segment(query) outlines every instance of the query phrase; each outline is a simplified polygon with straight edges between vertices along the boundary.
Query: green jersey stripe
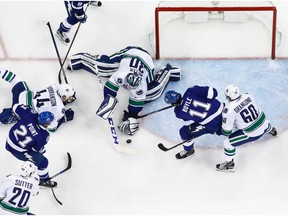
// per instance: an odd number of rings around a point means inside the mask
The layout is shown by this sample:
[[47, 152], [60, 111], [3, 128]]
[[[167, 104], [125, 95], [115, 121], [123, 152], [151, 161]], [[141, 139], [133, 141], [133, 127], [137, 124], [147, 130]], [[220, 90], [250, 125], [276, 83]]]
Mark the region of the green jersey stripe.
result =
[[254, 131], [258, 128], [265, 122], [266, 118], [265, 114], [262, 112], [261, 114], [255, 122], [251, 125], [242, 131], [249, 133], [253, 132]]
[[105, 86], [113, 91], [117, 92], [119, 89], [120, 88], [111, 82], [109, 81], [107, 82], [106, 82]]
[[6, 81], [10, 82], [11, 77], [14, 75], [10, 70], [8, 73], [8, 75], [6, 75], [5, 80]]
[[135, 107], [143, 107], [144, 103], [144, 101], [134, 100], [130, 98], [129, 100], [129, 104]]
[[222, 134], [223, 134], [227, 136], [231, 135], [232, 134], [232, 130], [226, 131], [228, 130], [224, 130], [223, 127], [221, 130]]
[[243, 140], [245, 140], [249, 137], [246, 135], [239, 135], [241, 136], [234, 137], [229, 139], [230, 144], [236, 143]]
[[33, 104], [32, 99], [33, 101], [33, 95], [32, 91], [28, 91], [27, 94], [27, 105], [31, 108], [33, 108]]
[[10, 205], [3, 202], [0, 202], [1, 207], [6, 210], [14, 213], [27, 213], [29, 209], [29, 207], [25, 208], [17, 208], [10, 206]]

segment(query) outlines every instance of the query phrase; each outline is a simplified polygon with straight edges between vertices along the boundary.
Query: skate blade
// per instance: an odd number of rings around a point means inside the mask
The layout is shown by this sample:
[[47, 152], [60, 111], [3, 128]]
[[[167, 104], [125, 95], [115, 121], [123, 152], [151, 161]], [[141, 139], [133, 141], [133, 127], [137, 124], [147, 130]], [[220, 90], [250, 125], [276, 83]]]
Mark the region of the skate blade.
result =
[[216, 171], [224, 172], [228, 172], [226, 173], [233, 172], [231, 173], [235, 172], [235, 168], [226, 170], [217, 169], [216, 167]]

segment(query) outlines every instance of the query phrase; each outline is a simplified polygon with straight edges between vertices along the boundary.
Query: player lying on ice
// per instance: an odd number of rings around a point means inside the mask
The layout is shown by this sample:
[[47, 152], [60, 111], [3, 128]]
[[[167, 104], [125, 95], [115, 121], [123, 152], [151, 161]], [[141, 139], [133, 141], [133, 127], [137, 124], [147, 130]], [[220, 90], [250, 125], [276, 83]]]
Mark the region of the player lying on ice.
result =
[[18, 120], [17, 116], [13, 113], [12, 109], [13, 105], [20, 103], [28, 106], [34, 109], [38, 113], [46, 111], [52, 112], [54, 116], [54, 120], [49, 124], [48, 129], [50, 132], [54, 132], [59, 128], [62, 123], [73, 120], [74, 116], [74, 112], [72, 108], [66, 109], [64, 105], [74, 102], [76, 99], [76, 92], [71, 86], [67, 84], [63, 84], [59, 85], [53, 84], [45, 88], [40, 89], [37, 91], [31, 91], [25, 81], [15, 73], [3, 68], [0, 68], [0, 73], [1, 79], [11, 84], [12, 86], [12, 104], [11, 108], [4, 108], [0, 115], [0, 120], [1, 124], [9, 124], [17, 122]]
[[[124, 115], [122, 121], [118, 126], [119, 130], [128, 135], [134, 135], [139, 129], [139, 123], [137, 118], [145, 103], [155, 100], [160, 97], [169, 81], [179, 81], [181, 76], [181, 72], [180, 68], [169, 64], [162, 68], [155, 74], [153, 60], [149, 53], [140, 47], [133, 46], [129, 46], [110, 56], [106, 55], [93, 55], [86, 53], [80, 53], [73, 55], [70, 59], [68, 69], [74, 71], [82, 69], [98, 76], [99, 77], [105, 77], [109, 78], [104, 87], [104, 100], [97, 112], [98, 115], [106, 119], [111, 114], [117, 103], [115, 103], [118, 90], [121, 86], [125, 89], [130, 91], [130, 95], [128, 105], [128, 111], [124, 110]], [[105, 106], [108, 104], [114, 104], [111, 106]]]

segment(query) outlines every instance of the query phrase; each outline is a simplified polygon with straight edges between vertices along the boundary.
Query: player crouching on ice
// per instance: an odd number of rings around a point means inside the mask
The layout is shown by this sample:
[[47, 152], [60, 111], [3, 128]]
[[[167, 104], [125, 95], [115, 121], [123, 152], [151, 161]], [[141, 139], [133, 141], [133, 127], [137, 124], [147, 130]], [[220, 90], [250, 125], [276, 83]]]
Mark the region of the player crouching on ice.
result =
[[222, 133], [226, 136], [223, 143], [226, 161], [222, 163], [216, 165], [216, 170], [221, 171], [226, 171], [233, 172], [235, 164], [234, 159], [236, 152], [236, 147], [251, 142], [255, 141], [261, 138], [265, 133], [269, 133], [273, 136], [277, 136], [277, 131], [275, 127], [272, 127], [269, 121], [266, 117], [264, 112], [259, 108], [254, 99], [249, 93], [241, 94], [239, 88], [233, 84], [229, 84], [225, 89], [225, 95], [228, 102], [223, 111]]
[[104, 55], [94, 56], [87, 53], [79, 53], [72, 56], [69, 62], [68, 70], [69, 69], [73, 71], [82, 69], [98, 76], [99, 77], [105, 77], [109, 78], [104, 87], [104, 100], [97, 111], [97, 115], [105, 119], [107, 119], [113, 111], [117, 103], [116, 95], [121, 86], [130, 91], [130, 95], [128, 105], [128, 111], [124, 110], [124, 115], [121, 123], [117, 126], [122, 132], [128, 135], [133, 135], [139, 130], [139, 123], [137, 118], [145, 103], [155, 100], [160, 97], [169, 81], [179, 81], [181, 76], [181, 71], [179, 67], [171, 66], [169, 63], [155, 74], [154, 73], [154, 64], [152, 58], [148, 52], [139, 47], [129, 46], [110, 56]]
[[180, 119], [184, 121], [193, 121], [193, 123], [184, 126], [180, 128], [179, 133], [182, 140], [187, 142], [183, 144], [183, 150], [175, 155], [176, 159], [182, 159], [195, 154], [194, 145], [194, 141], [196, 138], [206, 134], [214, 134], [221, 135], [222, 112], [224, 105], [217, 99], [218, 93], [216, 89], [211, 87], [205, 86], [196, 86], [188, 88], [183, 95], [173, 90], [169, 91], [165, 94], [165, 102], [169, 104], [173, 104], [177, 106], [174, 109], [175, 116]]

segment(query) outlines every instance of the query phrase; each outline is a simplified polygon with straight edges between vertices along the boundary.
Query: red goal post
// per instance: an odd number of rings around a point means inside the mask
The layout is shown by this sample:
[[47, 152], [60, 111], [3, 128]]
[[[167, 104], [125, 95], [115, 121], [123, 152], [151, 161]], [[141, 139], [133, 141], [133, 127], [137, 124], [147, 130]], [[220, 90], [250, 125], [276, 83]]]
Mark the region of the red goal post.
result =
[[274, 6], [233, 6], [229, 7], [225, 6], [212, 6], [208, 7], [206, 6], [202, 7], [196, 6], [198, 7], [187, 6], [183, 7], [183, 6], [179, 7], [175, 6], [171, 7], [159, 6], [155, 8], [155, 55], [156, 59], [160, 59], [160, 27], [159, 14], [164, 12], [192, 12], [207, 11], [211, 12], [216, 11], [228, 11], [232, 12], [233, 11], [237, 12], [242, 11], [271, 11], [273, 15], [272, 16], [272, 26], [271, 33], [272, 31], [271, 54], [271, 59], [275, 59], [276, 57], [276, 42], [277, 20], [277, 8]]

